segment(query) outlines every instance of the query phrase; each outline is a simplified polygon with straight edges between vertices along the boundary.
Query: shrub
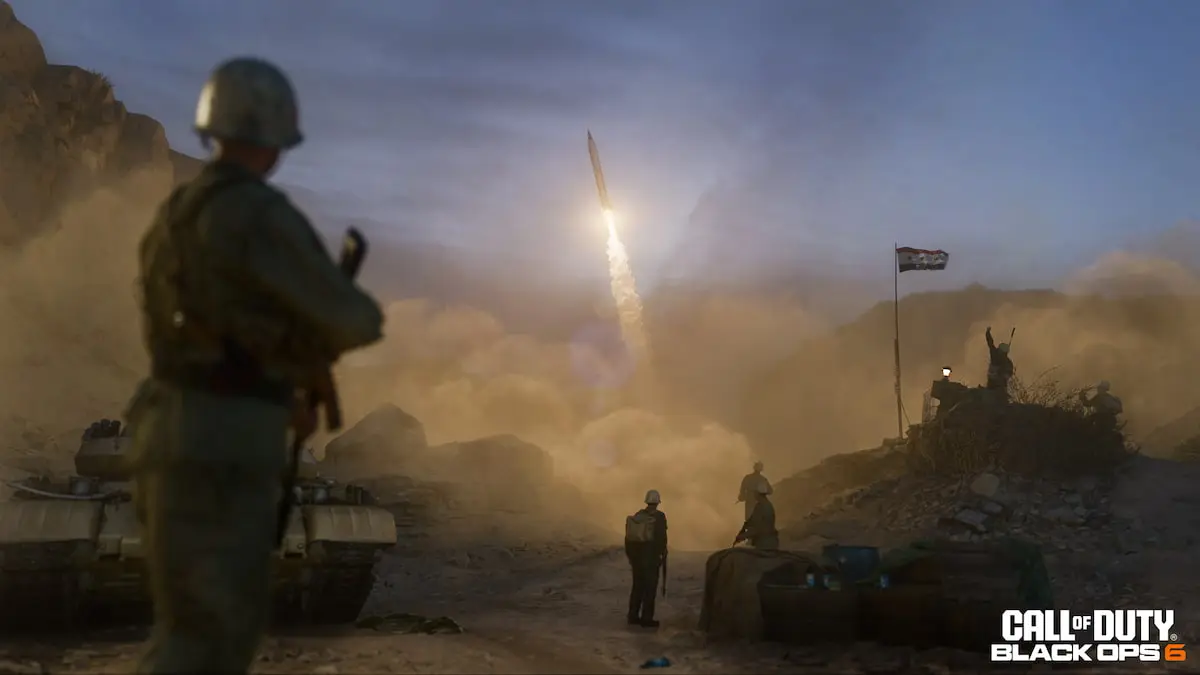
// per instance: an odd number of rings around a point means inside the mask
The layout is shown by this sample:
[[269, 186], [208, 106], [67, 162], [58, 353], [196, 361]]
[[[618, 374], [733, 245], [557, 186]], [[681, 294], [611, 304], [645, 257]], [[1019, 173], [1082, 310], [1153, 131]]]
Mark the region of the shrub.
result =
[[1027, 474], [1046, 475], [1094, 474], [1109, 471], [1125, 461], [1135, 452], [1125, 441], [1122, 424], [1114, 426], [1086, 413], [1079, 400], [1079, 391], [1065, 388], [1047, 372], [1029, 383], [1013, 380], [1008, 404], [989, 398], [990, 391], [975, 389], [951, 410], [929, 423], [915, 428], [909, 440], [912, 460], [918, 469], [943, 474], [966, 474], [995, 469]]

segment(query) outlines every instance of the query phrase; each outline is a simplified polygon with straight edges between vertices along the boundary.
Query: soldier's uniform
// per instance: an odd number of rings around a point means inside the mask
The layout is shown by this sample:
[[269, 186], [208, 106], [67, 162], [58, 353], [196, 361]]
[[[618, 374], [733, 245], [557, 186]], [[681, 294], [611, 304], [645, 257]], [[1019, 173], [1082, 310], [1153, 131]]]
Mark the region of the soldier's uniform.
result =
[[755, 462], [754, 471], [743, 478], [739, 489], [738, 502], [744, 503], [744, 520], [748, 520], [754, 509], [759, 487], [765, 485], [768, 494], [772, 494], [772, 488], [768, 479], [762, 474], [763, 462]]
[[753, 511], [747, 519], [742, 529], [735, 539], [735, 543], [744, 540], [749, 540], [750, 544], [755, 548], [766, 550], [774, 550], [779, 548], [779, 538], [775, 523], [775, 510], [768, 497], [768, 492], [764, 487], [760, 486], [757, 493]]
[[632, 581], [627, 618], [629, 624], [656, 627], [660, 624], [654, 619], [659, 572], [665, 562], [667, 551], [667, 520], [665, 514], [657, 508], [662, 499], [656, 490], [651, 490], [646, 493], [645, 502], [647, 506], [634, 515], [653, 519], [652, 535], [649, 541], [632, 541], [627, 538], [625, 542], [625, 550], [632, 574]]
[[[151, 377], [141, 384], [126, 413], [134, 438], [131, 459], [156, 620], [149, 648], [137, 670], [146, 673], [245, 673], [251, 664], [268, 620], [270, 570], [292, 410], [303, 374], [333, 362], [341, 353], [380, 339], [383, 316], [377, 304], [338, 269], [307, 219], [258, 173], [217, 155], [194, 180], [176, 190], [159, 210], [140, 246], [140, 277], [145, 341], [152, 365]], [[198, 105], [196, 128], [205, 140], [286, 150], [300, 143], [294, 92], [284, 73], [265, 61], [243, 58], [224, 63], [212, 73]]]
[[1119, 398], [1110, 393], [1110, 382], [1102, 381], [1095, 386], [1096, 394], [1089, 398], [1085, 392], [1080, 392], [1080, 400], [1082, 405], [1090, 411], [1092, 419], [1102, 428], [1107, 431], [1116, 431], [1118, 426], [1117, 418], [1123, 411], [1123, 404]]
[[989, 351], [989, 365], [987, 373], [987, 388], [991, 394], [993, 399], [997, 399], [1007, 402], [1009, 394], [1008, 389], [1010, 381], [1015, 373], [1015, 367], [1009, 355], [1010, 347], [1008, 343], [995, 344], [991, 332], [992, 328], [988, 327], [985, 333], [986, 340]]

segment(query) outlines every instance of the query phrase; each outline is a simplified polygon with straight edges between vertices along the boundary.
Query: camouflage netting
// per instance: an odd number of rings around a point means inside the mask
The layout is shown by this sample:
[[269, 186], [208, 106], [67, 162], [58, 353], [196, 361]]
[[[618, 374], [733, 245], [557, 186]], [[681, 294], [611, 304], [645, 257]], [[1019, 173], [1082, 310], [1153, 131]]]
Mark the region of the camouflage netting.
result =
[[1021, 403], [990, 405], [981, 397], [959, 403], [954, 410], [926, 424], [913, 427], [908, 441], [914, 462], [922, 469], [950, 475], [970, 474], [991, 469], [1042, 475], [1049, 473], [1062, 475], [1091, 474], [1111, 470], [1129, 458], [1131, 452], [1119, 427], [1105, 426], [1102, 421], [1075, 408], [1064, 405], [1049, 406]]
[[818, 573], [825, 567], [817, 557], [800, 553], [777, 550], [767, 551], [748, 548], [732, 548], [719, 551], [710, 556], [706, 564], [704, 600], [698, 627], [712, 637], [762, 639], [764, 627], [759, 585], [765, 575], [788, 567], [800, 583], [808, 572]]
[[1038, 545], [1021, 539], [1008, 537], [984, 543], [967, 543], [942, 540], [920, 540], [886, 552], [881, 559], [880, 572], [889, 574], [894, 585], [931, 583], [943, 586], [944, 594], [962, 599], [985, 599], [1008, 602], [1011, 607], [1050, 609], [1054, 607], [1053, 590], [1041, 549]]

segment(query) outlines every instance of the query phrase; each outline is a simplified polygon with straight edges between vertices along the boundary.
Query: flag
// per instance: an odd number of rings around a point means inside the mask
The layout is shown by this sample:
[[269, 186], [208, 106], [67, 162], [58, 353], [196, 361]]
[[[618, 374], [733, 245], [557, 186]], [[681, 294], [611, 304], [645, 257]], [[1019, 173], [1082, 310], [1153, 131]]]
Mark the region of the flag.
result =
[[942, 250], [929, 250], [906, 247], [896, 248], [897, 263], [899, 272], [919, 270], [944, 270], [948, 263], [949, 254]]

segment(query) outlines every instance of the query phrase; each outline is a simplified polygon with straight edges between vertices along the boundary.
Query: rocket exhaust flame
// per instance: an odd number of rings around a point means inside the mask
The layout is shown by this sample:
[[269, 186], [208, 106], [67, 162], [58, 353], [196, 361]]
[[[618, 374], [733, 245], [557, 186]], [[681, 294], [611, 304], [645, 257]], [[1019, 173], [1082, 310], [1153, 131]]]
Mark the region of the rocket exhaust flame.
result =
[[590, 130], [587, 132], [589, 153], [603, 216], [608, 231], [607, 248], [611, 290], [617, 310], [622, 337], [626, 347], [647, 377], [644, 381], [653, 384], [650, 379], [651, 355], [643, 324], [643, 309], [626, 248], [620, 238], [616, 224], [616, 217], [609, 198], [597, 147]]

